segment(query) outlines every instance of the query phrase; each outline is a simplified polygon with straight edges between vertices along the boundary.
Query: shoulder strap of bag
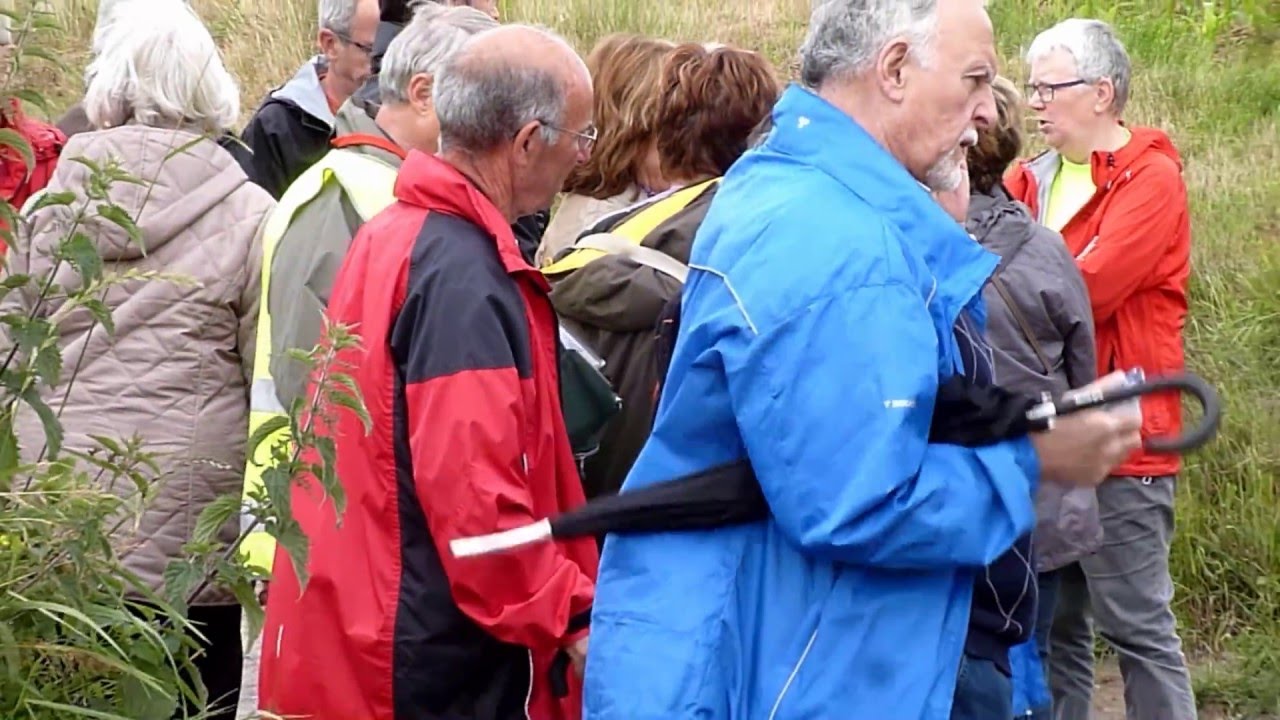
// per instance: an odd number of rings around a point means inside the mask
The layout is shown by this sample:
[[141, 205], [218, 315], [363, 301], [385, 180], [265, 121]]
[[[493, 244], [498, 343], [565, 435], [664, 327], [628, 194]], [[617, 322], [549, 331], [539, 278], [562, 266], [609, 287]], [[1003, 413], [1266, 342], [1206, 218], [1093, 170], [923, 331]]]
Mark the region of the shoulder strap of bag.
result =
[[597, 233], [582, 238], [575, 243], [575, 248], [586, 248], [626, 257], [644, 266], [650, 267], [674, 278], [683, 284], [687, 278], [688, 266], [660, 251], [637, 244], [619, 235], [608, 233]]
[[1029, 342], [1033, 350], [1044, 369], [1046, 375], [1052, 375], [1054, 370], [1045, 353], [1036, 339], [1025, 317], [1014, 300], [1000, 277], [1000, 271], [998, 270], [991, 278], [991, 283], [1001, 296], [1024, 336]]

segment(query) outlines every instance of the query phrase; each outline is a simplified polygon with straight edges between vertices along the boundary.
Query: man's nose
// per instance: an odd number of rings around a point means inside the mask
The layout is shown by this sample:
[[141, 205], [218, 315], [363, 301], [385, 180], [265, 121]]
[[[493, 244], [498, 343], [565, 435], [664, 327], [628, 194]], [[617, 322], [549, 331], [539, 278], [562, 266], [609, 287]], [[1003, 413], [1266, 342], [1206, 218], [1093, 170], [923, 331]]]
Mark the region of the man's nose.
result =
[[984, 90], [977, 106], [974, 112], [973, 118], [975, 126], [980, 130], [988, 129], [996, 124], [998, 117], [998, 113], [992, 88], [988, 85]]

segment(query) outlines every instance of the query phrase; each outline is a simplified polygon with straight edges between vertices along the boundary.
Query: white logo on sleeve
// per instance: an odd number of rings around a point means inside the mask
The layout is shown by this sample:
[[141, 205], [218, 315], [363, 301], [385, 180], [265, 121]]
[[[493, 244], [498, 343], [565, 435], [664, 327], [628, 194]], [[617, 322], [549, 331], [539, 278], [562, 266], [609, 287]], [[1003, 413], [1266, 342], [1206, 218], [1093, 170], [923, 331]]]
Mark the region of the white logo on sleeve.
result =
[[908, 409], [916, 407], [916, 402], [912, 399], [892, 399], [888, 400], [885, 400], [883, 404], [886, 409]]

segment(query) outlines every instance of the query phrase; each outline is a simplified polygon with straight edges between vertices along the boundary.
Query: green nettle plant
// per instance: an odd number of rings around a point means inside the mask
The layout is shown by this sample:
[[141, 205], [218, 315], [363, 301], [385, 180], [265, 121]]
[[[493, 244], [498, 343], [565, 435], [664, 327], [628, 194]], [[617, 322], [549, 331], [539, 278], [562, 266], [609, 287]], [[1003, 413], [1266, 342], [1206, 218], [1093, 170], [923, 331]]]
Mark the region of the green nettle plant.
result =
[[[90, 178], [80, 193], [47, 192], [36, 197], [24, 213], [0, 201], [0, 235], [9, 248], [0, 279], [0, 718], [59, 719], [78, 717], [129, 720], [166, 720], [196, 706], [202, 715], [219, 699], [209, 698], [192, 666], [199, 630], [187, 621], [187, 605], [210, 584], [231, 591], [241, 604], [255, 636], [264, 616], [253, 588], [262, 575], [244, 564], [237, 549], [248, 532], [261, 528], [278, 540], [304, 581], [308, 542], [290, 509], [290, 489], [296, 482], [316, 482], [342, 512], [344, 494], [336, 476], [333, 440], [324, 433], [343, 411], [356, 413], [368, 428], [368, 417], [355, 384], [340, 357], [359, 343], [347, 327], [328, 326], [318, 347], [291, 355], [313, 369], [313, 391], [249, 440], [248, 451], [271, 441], [263, 488], [244, 499], [237, 490], [203, 508], [183, 555], [166, 567], [164, 588], [152, 589], [124, 566], [118, 539], [135, 525], [166, 479], [144, 438], [95, 436], [89, 450], [64, 447], [58, 400], [75, 381], [82, 358], [63, 358], [58, 343], [59, 323], [71, 313], [89, 313], [98, 332], [113, 333], [112, 314], [104, 301], [106, 290], [126, 282], [194, 282], [187, 277], [106, 267], [89, 235], [90, 219], [112, 223], [141, 243], [140, 233], [128, 211], [111, 202], [108, 191], [117, 183], [148, 184], [126, 173], [119, 164], [65, 156], [59, 161], [84, 164]], [[52, 252], [53, 270], [37, 277], [12, 273], [7, 258], [23, 252], [31, 213], [53, 206], [73, 218]], [[38, 9], [23, 16], [0, 7], [16, 24], [8, 74], [0, 88], [0, 107], [8, 108], [11, 97], [40, 105], [37, 94], [9, 89], [33, 31], [53, 26], [52, 16]], [[19, 411], [37, 414], [44, 430], [43, 447], [19, 446], [14, 424]], [[22, 158], [29, 169], [34, 164], [31, 149], [15, 131], [0, 128], [0, 158]], [[254, 519], [230, 546], [218, 541], [218, 531], [243, 513]], [[64, 286], [53, 281], [61, 268], [74, 269], [78, 284]], [[20, 293], [27, 302], [11, 302]]]

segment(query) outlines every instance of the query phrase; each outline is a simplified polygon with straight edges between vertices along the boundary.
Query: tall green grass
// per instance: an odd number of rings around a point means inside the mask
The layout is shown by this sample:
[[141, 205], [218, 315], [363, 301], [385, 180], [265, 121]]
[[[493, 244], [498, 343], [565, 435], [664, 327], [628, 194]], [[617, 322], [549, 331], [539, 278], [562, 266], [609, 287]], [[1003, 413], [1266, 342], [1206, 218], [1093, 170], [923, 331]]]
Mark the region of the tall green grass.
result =
[[[1178, 533], [1173, 552], [1177, 610], [1188, 645], [1196, 656], [1216, 658], [1201, 686], [1208, 697], [1275, 709], [1276, 696], [1258, 689], [1280, 687], [1280, 505], [1276, 483], [1280, 470], [1280, 137], [1280, 3], [1275, 0], [992, 0], [990, 5], [1006, 73], [1020, 81], [1025, 73], [1019, 57], [1036, 32], [1065, 17], [1086, 14], [1116, 24], [1136, 66], [1128, 121], [1165, 128], [1183, 154], [1193, 213], [1194, 272], [1187, 336], [1189, 365], [1217, 385], [1227, 403], [1220, 439], [1204, 451], [1188, 458], [1178, 495]], [[789, 75], [812, 0], [503, 0], [504, 19], [542, 24], [560, 31], [585, 53], [602, 34], [622, 30], [645, 32], [677, 40], [720, 41], [760, 50]], [[245, 118], [269, 88], [287, 79], [311, 51], [315, 12], [312, 0], [193, 0], [224, 48], [230, 69], [242, 80]], [[67, 32], [47, 40], [70, 70], [37, 72], [28, 77], [61, 108], [73, 101], [82, 90], [80, 78], [94, 17], [94, 0], [54, 0]]]

